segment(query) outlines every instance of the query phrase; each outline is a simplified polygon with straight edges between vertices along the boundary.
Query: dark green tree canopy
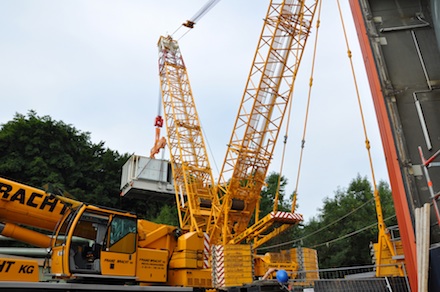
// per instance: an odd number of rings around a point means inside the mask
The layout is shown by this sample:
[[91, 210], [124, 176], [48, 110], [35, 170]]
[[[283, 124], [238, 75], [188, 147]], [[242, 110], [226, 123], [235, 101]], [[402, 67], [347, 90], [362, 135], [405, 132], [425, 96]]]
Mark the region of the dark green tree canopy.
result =
[[[300, 243], [301, 245], [318, 249], [319, 268], [326, 268], [372, 264], [370, 253], [370, 242], [377, 242], [377, 223], [376, 210], [373, 195], [373, 189], [367, 178], [359, 176], [353, 179], [347, 189], [338, 189], [335, 193], [334, 197], [325, 199], [318, 215], [310, 220], [304, 227], [301, 237], [305, 238]], [[389, 186], [384, 182], [379, 182], [378, 189], [380, 195], [384, 217], [390, 219], [386, 221], [386, 225], [395, 225], [394, 209]]]
[[290, 210], [290, 206], [285, 197], [285, 189], [288, 182], [287, 178], [283, 176], [280, 177], [280, 173], [272, 172], [265, 178], [266, 185], [262, 189], [260, 196], [260, 219], [271, 212], [272, 212], [277, 192], [278, 190], [278, 211], [286, 211]]
[[56, 188], [66, 191], [79, 201], [104, 206], [136, 212], [141, 217], [153, 218], [157, 215], [163, 203], [159, 202], [148, 202], [137, 200], [119, 199], [119, 188], [122, 167], [129, 157], [129, 153], [121, 155], [118, 152], [105, 147], [104, 142], [92, 143], [89, 132], [83, 132], [61, 121], [56, 121], [48, 116], [38, 116], [35, 111], [29, 111], [27, 115], [16, 114], [12, 120], [0, 126], [0, 175], [7, 178], [40, 188], [44, 185], [49, 184]]

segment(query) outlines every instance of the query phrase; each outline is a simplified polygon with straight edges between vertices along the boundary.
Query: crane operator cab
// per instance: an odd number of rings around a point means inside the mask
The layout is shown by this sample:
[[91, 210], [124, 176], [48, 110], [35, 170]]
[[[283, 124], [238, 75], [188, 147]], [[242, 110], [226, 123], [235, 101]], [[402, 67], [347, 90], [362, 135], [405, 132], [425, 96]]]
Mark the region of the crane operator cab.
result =
[[137, 235], [137, 219], [135, 215], [130, 213], [97, 207], [83, 204], [75, 209], [71, 209], [58, 224], [51, 250], [51, 275], [57, 278], [65, 278], [88, 279], [110, 277], [126, 281], [135, 278]]

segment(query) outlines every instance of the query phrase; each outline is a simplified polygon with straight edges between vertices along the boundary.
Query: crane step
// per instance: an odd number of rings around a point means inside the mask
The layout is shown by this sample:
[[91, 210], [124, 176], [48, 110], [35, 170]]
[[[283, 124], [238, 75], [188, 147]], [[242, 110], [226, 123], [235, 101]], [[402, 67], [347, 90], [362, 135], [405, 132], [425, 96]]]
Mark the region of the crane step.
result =
[[300, 214], [288, 212], [278, 211], [276, 212], [272, 212], [271, 211], [270, 216], [273, 221], [287, 223], [296, 223], [300, 221], [303, 221], [303, 216]]

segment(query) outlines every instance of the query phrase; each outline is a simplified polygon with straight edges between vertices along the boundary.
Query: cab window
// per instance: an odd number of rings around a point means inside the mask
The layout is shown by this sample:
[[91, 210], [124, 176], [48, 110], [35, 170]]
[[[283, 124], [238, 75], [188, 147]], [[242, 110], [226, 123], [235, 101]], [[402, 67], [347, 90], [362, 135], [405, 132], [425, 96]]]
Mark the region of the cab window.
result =
[[130, 254], [135, 252], [136, 246], [137, 222], [135, 218], [127, 218], [123, 217], [115, 216], [111, 222], [110, 227], [108, 239], [108, 251], [117, 252], [128, 253]]

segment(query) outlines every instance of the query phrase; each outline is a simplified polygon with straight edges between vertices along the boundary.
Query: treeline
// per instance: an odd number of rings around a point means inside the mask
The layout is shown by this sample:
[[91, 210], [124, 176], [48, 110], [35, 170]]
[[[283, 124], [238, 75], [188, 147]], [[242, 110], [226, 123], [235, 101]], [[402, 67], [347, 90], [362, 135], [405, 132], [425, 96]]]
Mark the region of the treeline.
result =
[[[79, 201], [136, 212], [139, 217], [161, 223], [177, 224], [177, 213], [174, 205], [168, 205], [162, 201], [158, 201], [120, 198], [119, 191], [122, 166], [131, 155], [119, 153], [106, 147], [104, 142], [91, 143], [90, 133], [78, 130], [73, 126], [54, 120], [48, 116], [38, 116], [36, 112], [31, 111], [26, 115], [16, 114], [12, 120], [0, 126], [0, 176], [38, 187], [49, 184], [52, 189], [71, 195]], [[284, 234], [274, 239], [261, 248], [259, 252], [275, 251], [301, 246], [317, 249], [320, 268], [371, 264], [370, 243], [377, 240], [376, 212], [372, 187], [367, 178], [357, 175], [347, 188], [341, 188], [328, 195], [317, 215], [307, 222], [292, 228]], [[286, 178], [276, 173], [271, 173], [266, 179], [266, 184], [261, 193], [260, 208], [260, 218], [272, 211], [276, 190], [279, 189], [279, 200], [278, 211], [290, 211], [293, 194], [286, 194], [285, 190], [288, 182]], [[378, 187], [387, 227], [396, 224], [395, 214], [389, 186], [384, 182], [379, 182]], [[280, 188], [276, 187], [280, 178]], [[301, 195], [297, 200], [301, 203]]]
[[63, 193], [68, 193], [77, 200], [87, 203], [136, 212], [139, 216], [150, 220], [156, 217], [164, 203], [160, 201], [143, 201], [124, 198], [119, 197], [122, 165], [129, 159], [130, 154], [123, 154], [105, 147], [105, 142], [93, 143], [89, 132], [83, 132], [61, 121], [56, 121], [48, 116], [39, 117], [35, 111], [31, 111], [26, 115], [16, 114], [12, 120], [0, 126], [0, 176], [39, 188], [48, 185], [52, 191], [57, 190]]

